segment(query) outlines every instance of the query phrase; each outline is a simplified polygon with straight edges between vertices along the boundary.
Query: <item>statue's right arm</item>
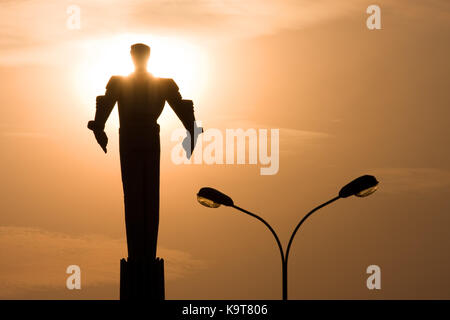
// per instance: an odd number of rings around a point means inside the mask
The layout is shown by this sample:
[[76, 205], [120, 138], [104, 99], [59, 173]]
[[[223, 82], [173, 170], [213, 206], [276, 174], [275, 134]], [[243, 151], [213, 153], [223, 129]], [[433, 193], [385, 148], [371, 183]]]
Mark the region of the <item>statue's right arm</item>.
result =
[[106, 87], [106, 91], [105, 95], [101, 96], [97, 96], [96, 101], [96, 111], [94, 120], [88, 121], [88, 128], [93, 131], [96, 139], [99, 144], [105, 153], [107, 152], [107, 148], [108, 139], [104, 131], [105, 124], [115, 104], [118, 99], [119, 83], [120, 78], [112, 76]]
[[113, 76], [109, 81], [106, 87], [105, 95], [96, 97], [96, 110], [95, 117], [93, 121], [89, 121], [88, 128], [94, 131], [99, 130], [103, 131], [107, 120], [112, 111], [113, 108], [118, 99], [119, 81], [118, 77]]

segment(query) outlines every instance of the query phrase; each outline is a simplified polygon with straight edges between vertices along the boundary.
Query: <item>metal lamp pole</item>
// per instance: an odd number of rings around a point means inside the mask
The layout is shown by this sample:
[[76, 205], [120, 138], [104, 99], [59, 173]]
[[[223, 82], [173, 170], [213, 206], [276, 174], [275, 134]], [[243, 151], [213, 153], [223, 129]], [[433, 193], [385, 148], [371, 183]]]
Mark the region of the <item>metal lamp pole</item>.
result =
[[339, 190], [339, 195], [324, 203], [316, 207], [304, 216], [296, 226], [292, 234], [288, 243], [287, 249], [285, 254], [278, 236], [272, 227], [262, 218], [257, 215], [235, 205], [232, 199], [228, 196], [215, 189], [208, 187], [201, 188], [197, 195], [198, 202], [203, 205], [210, 208], [217, 208], [221, 205], [230, 206], [251, 216], [259, 220], [270, 230], [276, 241], [280, 252], [282, 263], [282, 299], [287, 301], [287, 287], [288, 259], [291, 246], [294, 238], [298, 230], [308, 217], [318, 210], [328, 205], [341, 198], [347, 198], [354, 195], [358, 197], [365, 197], [371, 194], [377, 190], [378, 182], [374, 176], [368, 175], [363, 175], [347, 184]]
[[313, 213], [323, 207], [341, 198], [338, 196], [320, 205], [312, 210], [306, 215], [303, 218], [298, 224], [294, 230], [290, 238], [288, 245], [287, 250], [285, 255], [280, 241], [278, 236], [272, 227], [262, 218], [257, 215], [235, 205], [230, 206], [249, 215], [257, 219], [266, 225], [266, 227], [270, 230], [276, 241], [280, 252], [282, 263], [282, 300], [287, 300], [287, 288], [288, 280], [287, 282], [288, 262], [288, 258], [291, 246], [294, 238], [298, 230], [305, 220]]

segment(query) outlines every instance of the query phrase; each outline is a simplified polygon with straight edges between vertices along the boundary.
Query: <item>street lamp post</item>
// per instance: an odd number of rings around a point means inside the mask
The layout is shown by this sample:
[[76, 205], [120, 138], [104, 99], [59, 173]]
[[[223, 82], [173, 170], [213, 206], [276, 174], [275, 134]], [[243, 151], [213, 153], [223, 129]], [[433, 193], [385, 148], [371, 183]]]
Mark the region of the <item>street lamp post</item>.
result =
[[354, 180], [346, 185], [340, 190], [338, 195], [330, 200], [318, 206], [305, 215], [296, 226], [291, 236], [287, 247], [286, 254], [284, 253], [283, 248], [278, 236], [272, 227], [262, 218], [257, 215], [235, 205], [232, 199], [228, 196], [215, 189], [207, 187], [201, 188], [197, 195], [198, 202], [203, 205], [210, 208], [217, 208], [221, 205], [230, 206], [255, 218], [262, 222], [270, 230], [276, 241], [280, 252], [282, 263], [282, 299], [287, 301], [287, 287], [288, 283], [287, 279], [288, 265], [288, 259], [291, 246], [294, 238], [298, 230], [308, 217], [318, 210], [328, 205], [341, 198], [346, 198], [353, 195], [360, 197], [365, 197], [376, 191], [378, 184], [378, 182], [374, 176], [364, 175]]
[[232, 205], [232, 207], [245, 213], [259, 220], [265, 224], [271, 232], [275, 238], [276, 241], [280, 252], [282, 264], [282, 286], [283, 294], [282, 292], [283, 300], [287, 300], [287, 260], [284, 254], [281, 242], [280, 242], [279, 238], [273, 228], [263, 219], [255, 214], [252, 213], [246, 210], [234, 205]]

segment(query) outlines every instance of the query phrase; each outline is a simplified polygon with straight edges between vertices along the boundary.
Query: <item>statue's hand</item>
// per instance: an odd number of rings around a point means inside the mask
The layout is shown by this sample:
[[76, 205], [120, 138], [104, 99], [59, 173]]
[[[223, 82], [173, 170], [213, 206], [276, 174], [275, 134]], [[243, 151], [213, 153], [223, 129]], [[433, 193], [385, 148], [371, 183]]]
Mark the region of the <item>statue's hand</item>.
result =
[[195, 148], [196, 143], [199, 135], [203, 132], [203, 128], [201, 127], [197, 127], [195, 124], [193, 132], [188, 131], [187, 134], [182, 143], [183, 149], [185, 150], [187, 158], [190, 159]]
[[95, 137], [98, 143], [101, 147], [104, 152], [107, 153], [107, 151], [106, 147], [108, 142], [108, 138], [105, 132], [104, 131], [104, 126], [99, 126], [94, 120], [90, 120], [92, 121], [89, 121], [87, 127], [94, 132]]
[[98, 143], [101, 147], [104, 152], [107, 153], [107, 147], [106, 149], [108, 142], [108, 138], [106, 134], [103, 130], [95, 130], [94, 133], [96, 139]]

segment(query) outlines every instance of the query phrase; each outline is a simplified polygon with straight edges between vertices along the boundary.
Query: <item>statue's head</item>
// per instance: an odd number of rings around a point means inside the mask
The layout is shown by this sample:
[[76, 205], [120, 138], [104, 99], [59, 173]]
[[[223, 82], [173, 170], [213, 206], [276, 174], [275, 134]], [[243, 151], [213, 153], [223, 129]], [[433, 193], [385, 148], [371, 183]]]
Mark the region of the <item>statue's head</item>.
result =
[[150, 47], [146, 45], [141, 43], [136, 43], [138, 44], [133, 44], [131, 47], [131, 51], [130, 51], [136, 70], [146, 70], [148, 61], [150, 56]]

